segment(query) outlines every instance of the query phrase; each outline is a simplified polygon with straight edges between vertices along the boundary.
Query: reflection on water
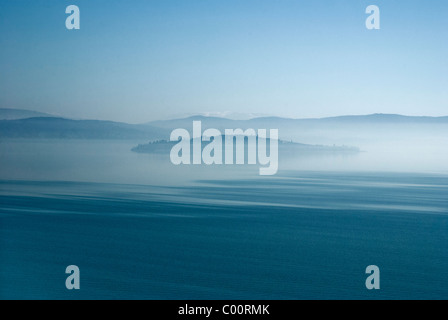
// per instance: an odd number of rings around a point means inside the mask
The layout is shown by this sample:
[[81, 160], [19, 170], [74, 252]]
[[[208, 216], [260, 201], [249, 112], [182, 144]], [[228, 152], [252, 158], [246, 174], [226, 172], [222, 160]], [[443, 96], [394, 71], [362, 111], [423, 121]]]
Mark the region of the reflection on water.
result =
[[[22, 141], [18, 142], [3, 142], [1, 155], [0, 204], [0, 298], [63, 298], [233, 299], [402, 298], [418, 299], [423, 298], [444, 299], [448, 298], [448, 178], [444, 174], [316, 171], [283, 170], [275, 177], [258, 177], [258, 167], [174, 167], [167, 158], [130, 153], [129, 142]], [[373, 293], [365, 289], [365, 267], [373, 263], [381, 268], [381, 290]], [[81, 290], [74, 292], [65, 289], [65, 266], [76, 264], [81, 268]]]

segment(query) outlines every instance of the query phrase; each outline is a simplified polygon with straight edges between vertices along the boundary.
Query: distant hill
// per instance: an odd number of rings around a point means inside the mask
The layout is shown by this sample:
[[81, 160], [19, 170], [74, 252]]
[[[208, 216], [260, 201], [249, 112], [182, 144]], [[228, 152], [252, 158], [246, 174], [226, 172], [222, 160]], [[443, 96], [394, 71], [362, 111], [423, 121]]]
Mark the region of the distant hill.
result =
[[247, 120], [233, 120], [225, 118], [199, 116], [195, 116], [179, 119], [155, 121], [146, 124], [156, 127], [172, 129], [179, 128], [191, 127], [192, 121], [202, 121], [206, 128], [211, 127], [219, 129], [230, 128], [284, 128], [292, 126], [311, 126], [315, 127], [320, 125], [324, 126], [333, 125], [358, 125], [401, 124], [448, 124], [448, 116], [442, 117], [407, 116], [392, 114], [373, 114], [369, 115], [351, 115], [334, 117], [320, 118], [310, 118], [296, 119], [276, 117], [264, 117]]
[[52, 117], [54, 116], [46, 113], [45, 113], [28, 110], [20, 109], [19, 109], [0, 108], [0, 120], [13, 120], [30, 118], [37, 117]]
[[14, 120], [0, 120], [0, 137], [17, 138], [53, 138], [76, 139], [147, 139], [151, 140], [169, 137], [169, 132], [166, 130], [149, 126], [132, 125], [118, 122], [91, 120], [73, 120], [58, 118], [39, 117], [33, 118]]
[[[415, 117], [387, 114], [376, 114], [360, 116], [345, 116], [315, 119], [291, 119], [275, 117], [268, 117], [245, 120], [234, 120], [216, 117], [196, 116], [180, 119], [160, 121], [134, 125], [118, 122], [95, 120], [75, 120], [60, 118], [33, 111], [6, 109], [0, 109], [0, 115], [7, 119], [0, 120], [0, 138], [59, 138], [82, 139], [128, 139], [163, 140], [169, 139], [171, 131], [177, 128], [184, 128], [191, 132], [193, 121], [202, 121], [202, 130], [209, 128], [216, 128], [222, 132], [226, 129], [279, 129], [279, 138], [283, 140], [306, 143], [312, 145], [353, 145], [362, 146], [366, 142], [388, 141], [399, 138], [403, 141], [410, 141], [418, 138], [431, 136], [441, 138], [448, 136], [448, 117]], [[37, 114], [39, 116], [29, 118], [28, 116]], [[15, 117], [25, 117], [16, 120]]]
[[155, 127], [165, 128], [169, 129], [182, 128], [190, 128], [193, 121], [202, 121], [204, 125], [208, 128], [214, 128], [218, 129], [229, 128], [239, 128], [238, 125], [244, 124], [248, 124], [249, 120], [233, 120], [225, 118], [214, 117], [200, 116], [199, 115], [185, 118], [176, 119], [170, 120], [163, 120], [150, 122], [146, 124]]
[[372, 114], [368, 115], [352, 115], [324, 118], [320, 119], [321, 121], [328, 122], [341, 122], [372, 123], [435, 123], [444, 123], [448, 124], [448, 116], [439, 117], [419, 116], [407, 116], [396, 114]]

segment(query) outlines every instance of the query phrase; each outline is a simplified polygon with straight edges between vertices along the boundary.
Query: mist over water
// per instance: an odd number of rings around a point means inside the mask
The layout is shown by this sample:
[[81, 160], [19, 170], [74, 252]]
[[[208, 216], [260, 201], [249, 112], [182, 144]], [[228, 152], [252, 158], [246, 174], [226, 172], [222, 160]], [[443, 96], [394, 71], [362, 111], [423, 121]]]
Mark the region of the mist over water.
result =
[[[1, 139], [0, 144], [0, 161], [2, 165], [0, 172], [0, 179], [7, 180], [81, 181], [92, 182], [161, 185], [189, 184], [197, 180], [244, 178], [258, 178], [259, 165], [172, 165], [168, 154], [142, 154], [131, 152], [132, 148], [148, 141], [140, 140], [83, 140], [61, 139]], [[315, 137], [304, 142], [319, 144], [357, 146], [361, 153], [285, 153], [279, 155], [279, 175], [286, 171], [392, 172], [425, 173], [448, 173], [448, 132], [446, 136], [410, 133], [409, 135], [395, 136], [391, 135], [377, 140], [369, 139], [364, 136], [354, 137], [342, 145], [335, 133], [332, 139]]]
[[356, 171], [366, 171], [373, 172], [377, 171], [396, 172], [419, 172], [448, 173], [448, 126], [443, 124], [431, 126], [420, 125], [416, 126], [408, 125], [399, 126], [395, 124], [374, 126], [367, 123], [364, 127], [351, 127], [346, 129], [342, 128], [323, 130], [284, 130], [284, 138], [311, 144], [357, 146], [362, 152], [354, 156], [316, 157], [309, 159], [305, 156], [294, 159], [285, 159], [288, 169], [303, 170]]

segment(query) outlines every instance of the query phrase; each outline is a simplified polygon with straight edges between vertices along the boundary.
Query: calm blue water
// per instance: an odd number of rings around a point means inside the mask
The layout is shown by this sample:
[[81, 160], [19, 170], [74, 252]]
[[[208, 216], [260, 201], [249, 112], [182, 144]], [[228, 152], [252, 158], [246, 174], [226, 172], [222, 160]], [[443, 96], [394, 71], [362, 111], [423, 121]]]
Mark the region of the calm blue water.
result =
[[[429, 174], [382, 172], [282, 171], [275, 177], [261, 177], [255, 174], [259, 168], [220, 173], [209, 168], [173, 168], [163, 161], [130, 153], [126, 143], [109, 147], [103, 143], [95, 146], [91, 142], [68, 146], [63, 143], [43, 143], [37, 152], [23, 148], [36, 142], [14, 142], [14, 147], [7, 146], [10, 152], [1, 154], [0, 193], [0, 299], [9, 299], [322, 299], [448, 299], [448, 176], [443, 174]], [[68, 291], [65, 287], [65, 267], [75, 264], [81, 269], [81, 291]], [[381, 268], [381, 291], [368, 291], [365, 287], [365, 268], [373, 264]], [[147, 172], [142, 166], [149, 163]]]
[[[62, 182], [1, 181], [0, 212], [0, 298], [58, 299], [103, 298], [194, 299], [280, 299], [377, 298], [448, 299], [448, 187], [446, 176], [390, 174], [291, 173], [286, 177], [258, 180], [201, 181], [193, 187], [154, 187], [135, 185]], [[373, 263], [381, 268], [381, 291], [372, 292], [365, 289], [365, 267]], [[81, 268], [81, 291], [65, 290], [65, 266], [76, 264]]]

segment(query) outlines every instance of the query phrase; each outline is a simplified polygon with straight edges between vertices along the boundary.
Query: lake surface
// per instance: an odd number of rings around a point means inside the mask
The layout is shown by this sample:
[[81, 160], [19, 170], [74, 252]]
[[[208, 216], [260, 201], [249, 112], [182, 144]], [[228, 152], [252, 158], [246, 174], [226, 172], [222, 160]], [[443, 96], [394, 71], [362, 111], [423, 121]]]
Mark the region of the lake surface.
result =
[[[353, 158], [289, 159], [276, 176], [258, 177], [258, 167], [174, 167], [165, 157], [136, 154], [128, 151], [140, 141], [46, 141], [17, 140], [0, 142], [0, 202], [0, 299], [327, 299], [448, 299], [448, 176], [443, 172], [410, 172], [362, 170], [363, 155]], [[65, 267], [76, 264], [81, 269], [81, 290], [71, 292], [65, 288]], [[368, 291], [365, 286], [365, 268], [375, 264], [381, 269], [381, 291]], [[319, 162], [326, 165], [327, 170], [311, 170]], [[290, 163], [309, 163], [309, 167], [294, 166]], [[358, 163], [357, 170], [350, 170], [352, 163]]]

